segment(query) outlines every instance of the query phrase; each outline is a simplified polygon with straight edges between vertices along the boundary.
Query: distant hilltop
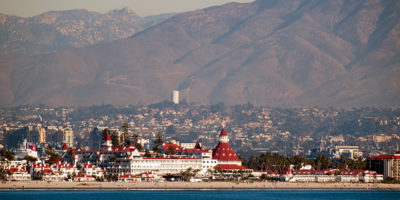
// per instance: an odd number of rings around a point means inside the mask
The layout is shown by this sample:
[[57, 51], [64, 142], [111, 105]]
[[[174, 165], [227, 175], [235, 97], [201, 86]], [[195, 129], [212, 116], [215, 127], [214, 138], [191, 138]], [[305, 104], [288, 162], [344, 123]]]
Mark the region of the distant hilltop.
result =
[[[3, 28], [8, 24], [16, 24], [3, 30], [23, 30], [2, 41], [7, 48], [2, 49], [0, 80], [0, 105], [41, 104], [54, 105], [149, 104], [169, 99], [172, 90], [179, 90], [180, 99], [203, 104], [214, 104], [221, 102], [230, 105], [250, 103], [254, 105], [287, 107], [298, 106], [338, 107], [342, 108], [368, 106], [391, 107], [400, 105], [400, 35], [400, 0], [364, 0], [327, 1], [323, 0], [261, 1], [249, 3], [232, 3], [179, 14], [149, 28], [141, 28], [142, 20], [133, 13], [126, 10], [101, 14], [84, 11], [72, 11], [80, 14], [53, 12], [26, 19], [2, 16]], [[23, 29], [18, 29], [20, 23], [27, 24], [31, 24]], [[22, 55], [18, 59], [7, 57], [7, 55]], [[52, 29], [50, 25], [59, 23], [60, 27]], [[102, 37], [104, 42], [97, 43]], [[122, 17], [115, 17], [118, 12]], [[70, 26], [60, 26], [65, 23]]]
[[20, 17], [9, 15], [0, 14], [0, 30], [2, 34], [0, 53], [2, 57], [6, 56], [19, 57], [29, 56], [55, 52], [75, 48], [80, 48], [101, 43], [129, 37], [140, 31], [145, 29], [166, 19], [173, 14], [167, 14], [155, 16], [143, 17], [138, 16], [130, 7], [123, 7], [125, 8], [112, 10], [104, 14], [83, 10], [51, 11], [32, 17]]

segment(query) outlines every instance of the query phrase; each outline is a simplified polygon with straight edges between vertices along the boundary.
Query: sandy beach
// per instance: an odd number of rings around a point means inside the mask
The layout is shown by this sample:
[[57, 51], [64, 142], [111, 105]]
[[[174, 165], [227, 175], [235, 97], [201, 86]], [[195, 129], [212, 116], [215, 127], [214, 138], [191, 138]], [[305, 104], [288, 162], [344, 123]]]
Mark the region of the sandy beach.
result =
[[263, 182], [245, 183], [223, 182], [199, 182], [195, 183], [187, 182], [140, 182], [136, 183], [120, 182], [56, 182], [34, 181], [9, 181], [4, 183], [0, 183], [0, 189], [5, 190], [25, 190], [36, 189], [59, 190], [147, 190], [151, 189], [158, 190], [169, 190], [173, 189], [182, 190], [203, 190], [208, 189], [215, 190], [248, 189], [351, 189], [374, 190], [378, 189], [387, 190], [400, 190], [400, 184], [365, 183], [299, 183], [277, 182]]

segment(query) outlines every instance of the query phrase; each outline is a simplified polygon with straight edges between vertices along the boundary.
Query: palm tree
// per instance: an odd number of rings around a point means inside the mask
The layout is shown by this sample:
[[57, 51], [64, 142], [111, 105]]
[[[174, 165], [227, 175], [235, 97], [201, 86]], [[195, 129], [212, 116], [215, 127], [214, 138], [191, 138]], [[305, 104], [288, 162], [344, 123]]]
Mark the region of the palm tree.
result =
[[196, 169], [194, 170], [193, 171], [193, 177], [197, 177], [196, 176], [200, 170], [201, 169]]
[[45, 149], [45, 151], [47, 154], [51, 154], [55, 152], [54, 148], [50, 145]]
[[169, 155], [175, 155], [176, 153], [176, 151], [173, 146], [171, 146], [167, 149], [166, 154]]
[[127, 123], [123, 123], [122, 126], [122, 133], [123, 131], [122, 136], [122, 141], [119, 142], [121, 142], [123, 146], [128, 144], [128, 140], [129, 140], [128, 136], [128, 132], [129, 126]]
[[214, 169], [213, 171], [210, 167], [208, 170], [207, 168], [207, 174], [212, 175], [214, 174]]
[[151, 157], [151, 154], [148, 148], [147, 150], [146, 148], [145, 152], [144, 157]]

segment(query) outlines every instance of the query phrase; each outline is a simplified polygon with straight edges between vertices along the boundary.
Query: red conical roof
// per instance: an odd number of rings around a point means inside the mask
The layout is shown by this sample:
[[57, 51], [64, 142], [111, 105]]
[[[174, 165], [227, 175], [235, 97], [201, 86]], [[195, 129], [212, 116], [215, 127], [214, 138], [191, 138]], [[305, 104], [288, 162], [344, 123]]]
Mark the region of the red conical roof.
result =
[[223, 129], [222, 129], [219, 136], [221, 137], [222, 136], [227, 136], [227, 134], [225, 130]]
[[111, 141], [111, 138], [108, 132], [107, 131], [103, 138], [103, 141]]
[[200, 149], [201, 151], [201, 147], [199, 141], [197, 141], [195, 145], [194, 149]]
[[[240, 161], [236, 154], [232, 148], [229, 143], [225, 142], [219, 142], [217, 146], [215, 147], [213, 151], [212, 158], [215, 159], [225, 161]], [[225, 130], [223, 128], [220, 134], [220, 138], [222, 136], [228, 136]]]
[[240, 161], [236, 154], [232, 148], [229, 144], [230, 143], [225, 143], [219, 142], [217, 146], [214, 148], [212, 156], [213, 159], [225, 161]]

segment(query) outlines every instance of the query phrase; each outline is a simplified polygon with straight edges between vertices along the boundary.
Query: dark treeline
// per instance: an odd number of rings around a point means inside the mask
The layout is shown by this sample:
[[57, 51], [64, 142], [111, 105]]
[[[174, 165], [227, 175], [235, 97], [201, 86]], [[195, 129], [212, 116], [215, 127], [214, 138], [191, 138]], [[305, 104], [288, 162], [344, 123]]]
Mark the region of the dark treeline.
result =
[[289, 169], [290, 165], [294, 165], [294, 170], [299, 170], [303, 166], [308, 165], [312, 165], [313, 168], [317, 170], [333, 168], [342, 169], [347, 169], [351, 170], [356, 169], [366, 169], [366, 162], [361, 158], [354, 160], [342, 156], [341, 158], [337, 159], [331, 159], [327, 156], [323, 154], [318, 155], [315, 160], [310, 160], [305, 157], [300, 155], [296, 155], [291, 157], [284, 156], [277, 153], [272, 153], [268, 152], [264, 154], [257, 156], [251, 156], [248, 161], [244, 158], [241, 158], [243, 165], [254, 170], [260, 170], [264, 171], [268, 170], [277, 171]]

